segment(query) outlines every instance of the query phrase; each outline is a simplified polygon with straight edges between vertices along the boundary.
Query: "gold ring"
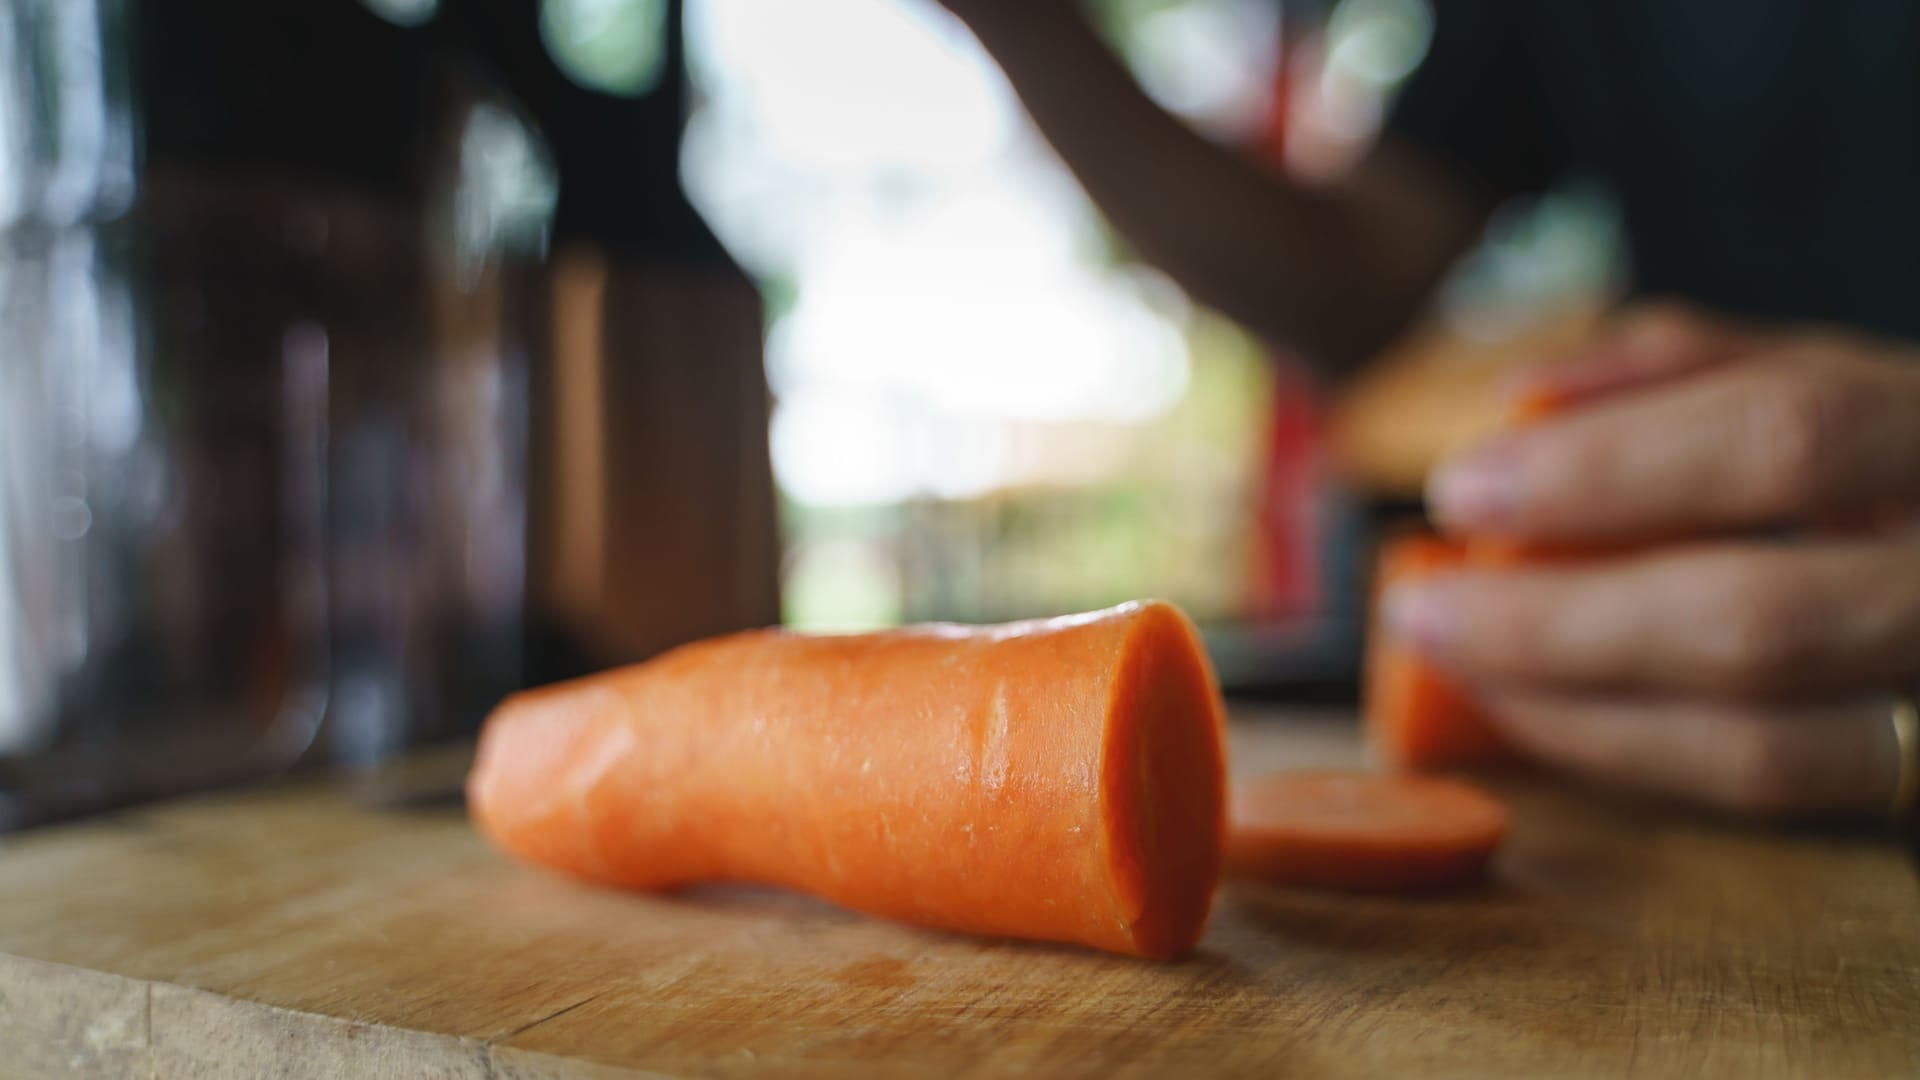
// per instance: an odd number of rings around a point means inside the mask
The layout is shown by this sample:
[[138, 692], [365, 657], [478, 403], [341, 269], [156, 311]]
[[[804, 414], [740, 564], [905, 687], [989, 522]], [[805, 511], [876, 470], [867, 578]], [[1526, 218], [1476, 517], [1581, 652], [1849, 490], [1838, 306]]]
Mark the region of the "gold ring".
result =
[[1916, 799], [1920, 794], [1920, 708], [1911, 695], [1901, 695], [1895, 699], [1890, 715], [1898, 752], [1898, 769], [1896, 785], [1888, 809], [1889, 815], [1895, 823], [1904, 823], [1913, 812]]

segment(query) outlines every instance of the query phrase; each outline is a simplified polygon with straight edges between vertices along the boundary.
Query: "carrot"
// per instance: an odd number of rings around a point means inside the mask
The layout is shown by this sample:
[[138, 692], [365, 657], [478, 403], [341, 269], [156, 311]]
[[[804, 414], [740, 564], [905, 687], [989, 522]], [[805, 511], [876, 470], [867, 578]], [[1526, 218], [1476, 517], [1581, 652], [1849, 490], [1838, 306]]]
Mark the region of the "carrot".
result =
[[1232, 874], [1275, 882], [1349, 891], [1386, 892], [1416, 891], [1461, 885], [1478, 879], [1506, 831], [1509, 813], [1500, 801], [1465, 783], [1437, 778], [1337, 772], [1275, 773], [1236, 787], [1231, 805], [1226, 864]]
[[[1419, 653], [1375, 628], [1369, 642], [1366, 664], [1366, 722], [1370, 739], [1387, 763], [1405, 770], [1422, 771], [1498, 763], [1512, 758], [1512, 751], [1487, 721], [1484, 712], [1443, 673]], [[1530, 545], [1496, 537], [1476, 537], [1460, 543], [1420, 533], [1390, 542], [1383, 550], [1376, 573], [1376, 588], [1381, 595], [1390, 584], [1437, 572], [1467, 567], [1502, 568], [1581, 557], [1578, 551]], [[1561, 398], [1543, 391], [1520, 396], [1509, 408], [1505, 425], [1513, 430], [1539, 423], [1557, 413], [1565, 403]]]
[[[1369, 636], [1364, 679], [1364, 718], [1369, 740], [1388, 764], [1404, 770], [1425, 771], [1500, 760], [1507, 756], [1506, 746], [1486, 722], [1480, 710], [1455, 683], [1412, 647], [1390, 636], [1377, 624]], [[1377, 563], [1376, 586], [1381, 595], [1393, 584], [1465, 566], [1469, 549], [1463, 544], [1420, 532], [1389, 541]]]
[[1073, 943], [1163, 960], [1188, 952], [1202, 932], [1218, 879], [1224, 830], [1223, 708], [1208, 660], [1191, 623], [1174, 606], [1148, 601], [1060, 619], [981, 627], [933, 625], [839, 637], [758, 630], [683, 646], [654, 660], [514, 696], [487, 719], [467, 789], [473, 817], [491, 841], [516, 856], [595, 881], [639, 889], [662, 889], [701, 881], [748, 881], [796, 888], [863, 912], [949, 930]]

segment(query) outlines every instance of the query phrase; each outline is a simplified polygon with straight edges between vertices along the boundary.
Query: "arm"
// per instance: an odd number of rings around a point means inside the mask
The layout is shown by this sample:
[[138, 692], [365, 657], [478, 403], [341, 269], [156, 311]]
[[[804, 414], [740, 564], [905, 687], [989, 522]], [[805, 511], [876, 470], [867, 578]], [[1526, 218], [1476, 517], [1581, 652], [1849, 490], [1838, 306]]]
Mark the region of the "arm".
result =
[[1061, 0], [948, 0], [1005, 72], [1037, 125], [1112, 224], [1147, 260], [1173, 276], [1188, 292], [1273, 342], [1297, 350], [1322, 370], [1346, 369], [1370, 356], [1414, 316], [1446, 268], [1474, 241], [1491, 208], [1413, 151], [1384, 144], [1345, 179], [1313, 188], [1289, 180], [1231, 150], [1214, 145], [1151, 102], [1072, 4]]

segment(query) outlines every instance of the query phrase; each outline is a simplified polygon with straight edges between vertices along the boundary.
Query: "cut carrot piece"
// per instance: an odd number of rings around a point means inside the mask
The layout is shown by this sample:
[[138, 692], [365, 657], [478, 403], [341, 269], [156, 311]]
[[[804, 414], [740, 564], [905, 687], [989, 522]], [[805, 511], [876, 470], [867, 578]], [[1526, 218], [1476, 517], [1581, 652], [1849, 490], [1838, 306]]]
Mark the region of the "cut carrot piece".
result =
[[[1366, 661], [1364, 715], [1369, 740], [1388, 765], [1407, 770], [1426, 771], [1501, 760], [1510, 755], [1505, 744], [1485, 721], [1479, 709], [1457, 685], [1416, 650], [1388, 634], [1377, 620], [1369, 637]], [[1375, 584], [1380, 595], [1392, 584], [1466, 566], [1469, 549], [1463, 544], [1420, 533], [1394, 539], [1382, 550]]]
[[785, 885], [875, 915], [958, 931], [1067, 942], [1152, 958], [1175, 958], [1197, 943], [1216, 889], [1225, 834], [1223, 707], [1198, 634], [1177, 608], [1150, 601], [1080, 616], [988, 627], [928, 626], [837, 637], [759, 630], [684, 646], [655, 660], [511, 697], [487, 721], [467, 789], [479, 828], [508, 853], [592, 880], [648, 890], [723, 879]]
[[[1498, 763], [1512, 759], [1513, 752], [1487, 721], [1484, 712], [1443, 673], [1418, 652], [1390, 638], [1376, 622], [1367, 650], [1365, 716], [1370, 739], [1386, 762], [1401, 769], [1423, 771]], [[1449, 541], [1426, 533], [1391, 540], [1383, 549], [1377, 568], [1376, 586], [1380, 593], [1393, 583], [1441, 571], [1470, 567], [1497, 569], [1584, 558], [1592, 553], [1560, 545], [1529, 544], [1497, 537], [1475, 537], [1465, 541]], [[1521, 396], [1509, 405], [1504, 425], [1517, 430], [1542, 422], [1561, 410], [1566, 401], [1552, 392], [1541, 391]]]
[[1402, 892], [1458, 886], [1478, 879], [1506, 831], [1509, 815], [1503, 804], [1473, 786], [1447, 779], [1346, 772], [1304, 772], [1267, 775], [1235, 788], [1231, 804], [1227, 859], [1230, 873], [1275, 882], [1349, 891]]

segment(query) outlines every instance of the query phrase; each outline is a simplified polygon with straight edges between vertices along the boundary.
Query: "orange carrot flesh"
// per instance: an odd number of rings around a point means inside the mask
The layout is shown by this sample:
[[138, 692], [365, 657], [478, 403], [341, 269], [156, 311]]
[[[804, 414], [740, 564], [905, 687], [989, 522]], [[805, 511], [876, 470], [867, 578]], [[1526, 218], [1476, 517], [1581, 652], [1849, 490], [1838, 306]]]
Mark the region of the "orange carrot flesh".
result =
[[[1376, 626], [1369, 642], [1366, 665], [1365, 716], [1371, 742], [1389, 764], [1404, 770], [1425, 771], [1502, 763], [1515, 755], [1471, 698], [1421, 654], [1392, 639]], [[1376, 586], [1381, 593], [1391, 584], [1442, 571], [1465, 568], [1499, 569], [1586, 558], [1590, 553], [1574, 548], [1524, 543], [1497, 537], [1474, 537], [1464, 541], [1445, 540], [1425, 533], [1392, 540], [1384, 547], [1377, 567]], [[1514, 431], [1541, 423], [1560, 412], [1567, 402], [1553, 392], [1541, 391], [1521, 395], [1508, 407], [1504, 425]]]
[[962, 932], [1075, 943], [1160, 960], [1188, 952], [1204, 928], [1219, 874], [1225, 824], [1223, 707], [1196, 630], [1176, 608], [1150, 601], [1079, 616], [990, 627], [928, 626], [837, 637], [758, 630], [688, 645], [645, 663], [513, 696], [487, 720], [468, 785], [469, 808], [482, 831], [511, 854], [588, 879], [630, 888], [659, 889], [706, 881], [746, 881], [791, 887], [870, 914]]
[[[1490, 726], [1474, 702], [1444, 673], [1413, 648], [1391, 636], [1377, 623], [1369, 636], [1364, 676], [1364, 719], [1369, 740], [1387, 764], [1403, 770], [1428, 771], [1501, 760], [1509, 755], [1505, 743]], [[1381, 595], [1393, 584], [1463, 567], [1469, 558], [1467, 545], [1426, 534], [1414, 534], [1393, 539], [1382, 550], [1375, 581]]]
[[1232, 874], [1274, 882], [1348, 891], [1407, 892], [1459, 886], [1478, 879], [1505, 834], [1509, 815], [1504, 805], [1486, 793], [1461, 782], [1437, 778], [1337, 772], [1302, 772], [1269, 775], [1235, 787], [1230, 814], [1226, 865]]

